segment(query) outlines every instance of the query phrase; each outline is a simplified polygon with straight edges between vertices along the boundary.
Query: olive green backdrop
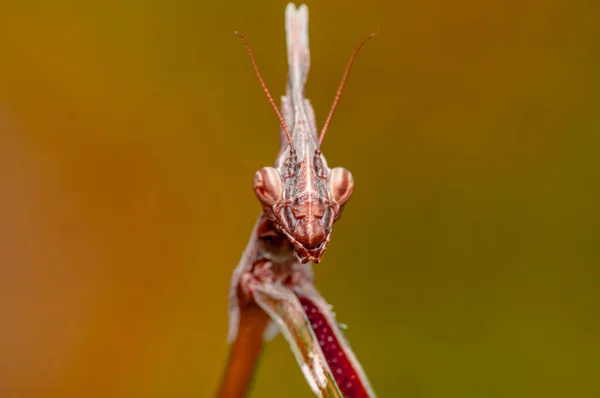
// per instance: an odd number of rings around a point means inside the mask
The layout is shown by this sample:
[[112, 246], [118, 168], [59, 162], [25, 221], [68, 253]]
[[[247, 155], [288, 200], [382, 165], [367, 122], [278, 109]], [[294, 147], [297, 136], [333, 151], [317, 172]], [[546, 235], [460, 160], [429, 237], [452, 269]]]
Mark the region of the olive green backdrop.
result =
[[[312, 65], [307, 92], [322, 123], [351, 50], [362, 37], [380, 25], [380, 35], [366, 46], [357, 61], [323, 148], [330, 165], [350, 168], [356, 180], [356, 192], [335, 229], [331, 245], [316, 271], [318, 287], [335, 307], [339, 320], [350, 325], [346, 333], [380, 397], [600, 397], [600, 217], [599, 213], [600, 145], [600, 4], [596, 1], [313, 1], [309, 4]], [[156, 1], [3, 1], [0, 26], [0, 397], [211, 397], [227, 356], [227, 296], [229, 280], [260, 209], [250, 186], [255, 170], [273, 163], [278, 147], [278, 124], [257, 83], [241, 42], [232, 32], [238, 28], [250, 38], [266, 81], [276, 97], [284, 93], [286, 74], [284, 19], [285, 1]], [[311, 394], [281, 336], [266, 347], [252, 397], [307, 397]]]

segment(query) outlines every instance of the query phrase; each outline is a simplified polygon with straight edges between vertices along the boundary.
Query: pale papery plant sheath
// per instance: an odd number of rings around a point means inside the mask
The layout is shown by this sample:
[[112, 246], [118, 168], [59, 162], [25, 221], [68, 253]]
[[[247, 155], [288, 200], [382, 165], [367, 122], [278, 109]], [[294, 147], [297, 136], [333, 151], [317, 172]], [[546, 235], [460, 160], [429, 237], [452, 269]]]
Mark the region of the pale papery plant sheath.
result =
[[286, 93], [281, 99], [281, 112], [277, 107], [261, 77], [248, 42], [242, 34], [238, 33], [246, 46], [260, 83], [281, 123], [280, 150], [273, 167], [263, 167], [254, 176], [254, 189], [263, 209], [253, 230], [246, 248], [232, 276], [229, 298], [229, 338], [232, 348], [228, 365], [218, 395], [229, 398], [242, 397], [247, 395], [262, 342], [281, 332], [288, 343], [310, 387], [316, 396], [323, 397], [367, 398], [376, 397], [362, 367], [342, 334], [331, 308], [315, 288], [311, 263], [319, 263], [330, 239], [333, 227], [355, 187], [350, 171], [339, 167], [330, 170], [320, 147], [354, 59], [366, 39], [357, 46], [346, 68], [331, 110], [320, 136], [317, 131], [313, 109], [304, 92], [310, 64], [308, 32], [308, 9], [306, 5], [296, 6], [290, 2], [285, 11], [285, 24], [289, 72]]

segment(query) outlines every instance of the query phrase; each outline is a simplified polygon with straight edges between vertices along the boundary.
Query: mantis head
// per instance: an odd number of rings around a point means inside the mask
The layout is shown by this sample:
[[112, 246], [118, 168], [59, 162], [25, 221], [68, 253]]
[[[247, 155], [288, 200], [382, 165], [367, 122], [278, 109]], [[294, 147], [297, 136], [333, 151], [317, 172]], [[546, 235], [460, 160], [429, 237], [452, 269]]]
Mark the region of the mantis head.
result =
[[265, 213], [275, 226], [278, 231], [286, 236], [294, 247], [299, 261], [303, 263], [310, 261], [319, 263], [329, 241], [334, 223], [340, 217], [342, 209], [351, 196], [354, 188], [353, 175], [346, 169], [339, 167], [330, 170], [326, 169], [318, 170], [313, 161], [307, 157], [297, 164], [295, 174], [290, 176], [282, 176], [278, 170], [272, 167], [265, 167], [256, 172], [253, 183], [255, 193], [262, 205]]
[[[241, 33], [236, 32], [244, 42], [259, 82], [279, 120], [285, 138], [289, 148], [279, 155], [285, 159], [277, 168], [265, 167], [256, 172], [253, 183], [255, 193], [262, 205], [265, 214], [278, 232], [284, 235], [293, 244], [297, 257], [302, 264], [311, 261], [319, 263], [329, 241], [334, 223], [339, 217], [344, 206], [352, 195], [354, 184], [352, 174], [347, 170], [340, 167], [329, 169], [321, 152], [322, 143], [346, 82], [351, 67], [360, 49], [374, 34], [367, 36], [355, 48], [347, 65], [330, 111], [319, 136], [308, 126], [311, 124], [305, 110], [295, 117], [296, 121], [292, 135], [262, 78], [247, 39]], [[297, 102], [298, 95], [303, 98], [302, 88], [298, 85], [292, 85]], [[306, 58], [305, 66], [307, 74], [308, 62]]]

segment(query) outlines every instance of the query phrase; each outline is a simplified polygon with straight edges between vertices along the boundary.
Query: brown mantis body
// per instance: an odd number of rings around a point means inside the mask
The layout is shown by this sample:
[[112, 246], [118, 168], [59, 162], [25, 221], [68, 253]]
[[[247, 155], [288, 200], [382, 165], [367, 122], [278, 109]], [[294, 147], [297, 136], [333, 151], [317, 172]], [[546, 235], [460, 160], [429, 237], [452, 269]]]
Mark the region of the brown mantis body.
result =
[[319, 263], [328, 244], [333, 226], [352, 193], [354, 185], [351, 173], [343, 168], [329, 169], [321, 150], [321, 145], [356, 54], [370, 35], [357, 46], [347, 66], [331, 110], [319, 137], [312, 106], [303, 94], [310, 63], [308, 40], [308, 9], [304, 4], [297, 9], [292, 3], [286, 7], [286, 25], [289, 72], [286, 94], [283, 98], [280, 113], [261, 77], [250, 47], [244, 36], [238, 33], [246, 45], [258, 79], [281, 123], [281, 147], [274, 167], [263, 167], [254, 176], [254, 189], [263, 209], [240, 261], [232, 276], [229, 311], [230, 317], [229, 341], [233, 343], [229, 364], [218, 396], [232, 398], [245, 396], [248, 389], [263, 339], [269, 339], [280, 330], [288, 342], [313, 392], [322, 397], [371, 397], [375, 396], [361, 367], [341, 332], [330, 307], [315, 288], [311, 262]]

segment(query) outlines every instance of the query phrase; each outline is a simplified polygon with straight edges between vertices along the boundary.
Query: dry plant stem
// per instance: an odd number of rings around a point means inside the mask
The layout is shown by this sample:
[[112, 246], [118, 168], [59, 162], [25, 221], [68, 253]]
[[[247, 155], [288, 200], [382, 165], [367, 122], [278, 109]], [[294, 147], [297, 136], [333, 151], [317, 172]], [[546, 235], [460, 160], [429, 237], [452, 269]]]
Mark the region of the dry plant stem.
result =
[[259, 307], [255, 304], [246, 305], [240, 312], [239, 335], [232, 345], [228, 364], [223, 377], [221, 386], [217, 396], [220, 398], [241, 398], [245, 397], [250, 386], [263, 343], [263, 338], [265, 330], [270, 320], [268, 315]]
[[345, 84], [351, 66], [359, 50], [367, 39], [363, 40], [352, 54], [322, 133], [319, 137], [312, 107], [304, 92], [310, 64], [308, 36], [308, 8], [304, 5], [297, 7], [288, 3], [285, 20], [288, 63], [289, 69], [286, 95], [281, 98], [281, 112], [279, 112], [262, 77], [247, 39], [238, 33], [244, 43], [261, 86], [280, 121], [280, 149], [274, 167], [264, 167], [255, 174], [253, 186], [263, 210], [253, 230], [246, 248], [232, 276], [230, 289], [229, 322], [229, 341], [234, 344], [219, 396], [233, 398], [245, 396], [250, 383], [263, 336], [267, 340], [279, 331], [284, 335], [309, 385], [317, 397], [371, 398], [376, 397], [363, 370], [338, 326], [330, 307], [314, 287], [312, 263], [319, 263], [328, 244], [334, 224], [339, 218], [354, 189], [354, 182], [350, 172], [340, 167], [330, 169], [320, 147]]

